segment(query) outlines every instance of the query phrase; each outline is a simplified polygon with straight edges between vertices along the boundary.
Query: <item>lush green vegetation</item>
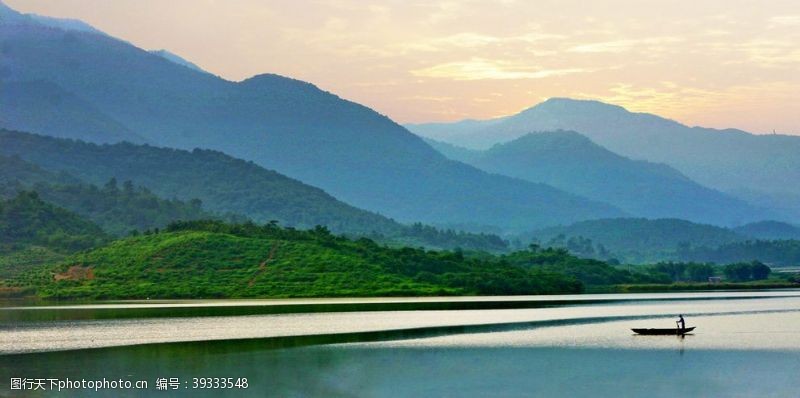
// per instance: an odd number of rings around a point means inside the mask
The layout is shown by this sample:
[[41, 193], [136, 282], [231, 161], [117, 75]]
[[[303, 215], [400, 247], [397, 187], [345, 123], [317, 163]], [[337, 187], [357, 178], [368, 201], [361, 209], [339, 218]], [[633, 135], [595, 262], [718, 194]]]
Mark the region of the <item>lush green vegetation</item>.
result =
[[800, 287], [800, 279], [794, 280], [790, 277], [785, 279], [765, 280], [752, 282], [734, 283], [729, 282], [715, 283], [688, 283], [684, 282], [665, 284], [628, 284], [616, 285], [601, 291], [606, 292], [633, 293], [636, 292], [665, 292], [723, 290], [783, 289]]
[[0, 286], [4, 285], [4, 281], [12, 280], [26, 272], [41, 267], [58, 263], [68, 256], [62, 252], [58, 252], [46, 247], [29, 245], [25, 246], [18, 246], [10, 251], [8, 249], [0, 251]]
[[99, 145], [14, 132], [0, 131], [1, 152], [8, 156], [15, 155], [48, 171], [65, 172], [96, 185], [103, 185], [114, 177], [119, 181], [131, 181], [134, 185], [146, 187], [161, 198], [175, 198], [186, 201], [200, 199], [208, 211], [240, 214], [259, 222], [278, 221], [283, 225], [307, 228], [323, 224], [336, 231], [352, 233], [395, 232], [402, 226], [388, 218], [352, 207], [335, 199], [321, 190], [245, 161], [233, 158], [217, 151], [202, 150], [186, 151], [123, 143], [114, 145]]
[[795, 266], [800, 265], [800, 240], [748, 240], [748, 241], [725, 244], [718, 247], [684, 247], [679, 252], [679, 257], [688, 261], [714, 262], [720, 264], [757, 260], [773, 266]]
[[21, 192], [14, 198], [4, 201], [0, 201], [0, 252], [11, 252], [31, 246], [43, 246], [59, 252], [71, 252], [99, 246], [108, 240], [106, 234], [96, 225], [75, 214], [42, 201], [35, 192]]
[[[322, 226], [308, 231], [283, 228], [273, 223], [261, 226], [254, 224], [228, 224], [216, 221], [176, 222], [160, 232], [147, 231], [141, 235], [116, 241], [105, 247], [77, 254], [56, 266], [41, 268], [18, 279], [16, 285], [34, 284], [43, 297], [79, 298], [276, 297], [476, 294], [540, 294], [581, 292], [583, 284], [570, 276], [556, 272], [556, 268], [518, 267], [492, 256], [466, 256], [460, 252], [385, 247], [365, 238], [354, 240], [332, 234]], [[563, 264], [576, 259], [563, 252], [547, 255], [561, 260], [548, 262]]]
[[709, 278], [718, 274], [717, 268], [713, 264], [697, 263], [665, 262], [646, 268], [648, 273], [655, 276], [662, 275], [672, 282], [708, 282]]
[[537, 239], [543, 246], [562, 247], [579, 256], [606, 260], [615, 259], [621, 262], [638, 264], [680, 260], [690, 260], [679, 255], [679, 249], [696, 246], [715, 247], [730, 243], [744, 241], [746, 238], [728, 229], [709, 225], [698, 224], [683, 220], [673, 219], [663, 219], [651, 220], [639, 218], [618, 218], [585, 221], [562, 227], [553, 227], [540, 230], [521, 236], [521, 240]]
[[498, 253], [508, 251], [509, 243], [495, 234], [465, 232], [452, 229], [442, 229], [418, 223], [407, 226], [403, 226], [400, 231], [392, 235], [375, 234], [367, 236], [378, 241], [388, 243], [394, 246], [409, 246], [416, 247], [423, 246], [428, 248], [482, 251]]
[[22, 191], [9, 200], [0, 200], [0, 295], [5, 295], [4, 281], [16, 278], [30, 270], [57, 263], [73, 252], [103, 245], [110, 239], [98, 226], [80, 216], [42, 201], [35, 192]]
[[[65, 173], [55, 174], [42, 169], [17, 157], [0, 157], [0, 198], [14, 196], [21, 191], [35, 191], [42, 200], [85, 217], [102, 227], [106, 232], [116, 236], [123, 236], [133, 231], [163, 227], [172, 221], [177, 220], [208, 219], [216, 216], [202, 209], [202, 202], [196, 198], [186, 202], [176, 199], [168, 200], [162, 199], [143, 187], [135, 187], [130, 180], [119, 185], [114, 177], [100, 188], [94, 185], [85, 183]], [[224, 215], [226, 219], [243, 221], [245, 218], [232, 215]]]
[[661, 282], [664, 280], [639, 272], [631, 272], [630, 270], [614, 268], [605, 262], [599, 260], [578, 258], [571, 255], [567, 250], [560, 248], [541, 248], [537, 245], [533, 244], [526, 250], [514, 252], [500, 257], [511, 265], [546, 270], [552, 272], [562, 273], [573, 277], [588, 285], [609, 285], [625, 283], [644, 283]]
[[[202, 203], [198, 198], [186, 202], [174, 199], [170, 200], [162, 199], [143, 187], [134, 187], [132, 182], [126, 181], [120, 186], [114, 178], [100, 188], [89, 184], [57, 185], [37, 184], [32, 187], [44, 201], [56, 204], [76, 213], [84, 216], [96, 223], [109, 233], [119, 237], [135, 231], [142, 231], [147, 229], [162, 228], [174, 220], [208, 219], [215, 216], [202, 209]], [[236, 218], [234, 215], [227, 218]]]
[[764, 264], [757, 261], [754, 261], [750, 263], [739, 263], [729, 264], [724, 267], [724, 275], [730, 280], [735, 282], [754, 281], [767, 279], [771, 272], [770, 268]]
[[[572, 293], [602, 289], [648, 289], [641, 286], [660, 286], [665, 290], [703, 286], [710, 276], [724, 274], [726, 281], [754, 283], [769, 276], [769, 268], [760, 263], [734, 264], [725, 267], [688, 263], [664, 263], [651, 266], [615, 267], [598, 260], [578, 258], [559, 248], [542, 248], [534, 244], [527, 249], [501, 255], [482, 252], [441, 251], [407, 247], [397, 248], [379, 244], [367, 238], [352, 239], [335, 235], [323, 227], [305, 230], [281, 227], [274, 222], [261, 225], [250, 223], [232, 224], [214, 220], [173, 222], [163, 229], [147, 230], [94, 249], [66, 255], [85, 246], [63, 246], [64, 239], [38, 238], [27, 240], [42, 246], [21, 246], [0, 257], [1, 277], [7, 279], [0, 289], [0, 295], [33, 292], [41, 297], [85, 299], [132, 298], [322, 297], [343, 296], [428, 295], [484, 295]], [[80, 241], [87, 229], [96, 233], [100, 229], [90, 223], [62, 215], [60, 225], [80, 225], [68, 231], [74, 235], [67, 242]], [[24, 193], [10, 202], [23, 202], [26, 209], [57, 209], [43, 202], [33, 193]], [[63, 234], [46, 226], [41, 229], [59, 237]], [[789, 286], [791, 281], [785, 278], [774, 282]], [[36, 220], [36, 216], [29, 216], [24, 219]]]

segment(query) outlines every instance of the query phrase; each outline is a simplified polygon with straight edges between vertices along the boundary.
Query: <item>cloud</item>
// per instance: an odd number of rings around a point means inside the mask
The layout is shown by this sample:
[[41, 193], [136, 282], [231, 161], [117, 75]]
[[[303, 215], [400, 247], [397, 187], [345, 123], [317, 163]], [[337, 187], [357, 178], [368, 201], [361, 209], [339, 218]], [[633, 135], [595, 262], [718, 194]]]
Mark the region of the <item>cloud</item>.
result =
[[449, 52], [455, 49], [478, 49], [490, 46], [514, 46], [538, 43], [548, 40], [559, 40], [567, 37], [563, 35], [547, 33], [531, 32], [517, 35], [501, 36], [489, 35], [471, 32], [462, 32], [460, 33], [438, 37], [428, 38], [412, 42], [406, 43], [400, 46], [401, 50], [405, 50], [429, 52]]
[[781, 16], [777, 16], [773, 17], [768, 20], [768, 28], [775, 29], [773, 28], [788, 27], [800, 27], [800, 15], [785, 15]]
[[590, 43], [576, 45], [566, 50], [569, 52], [580, 53], [620, 53], [629, 51], [636, 47], [644, 45], [649, 46], [677, 43], [684, 40], [676, 37], [652, 37], [654, 38], [634, 39], [629, 39]]
[[411, 74], [418, 77], [441, 78], [456, 80], [499, 80], [522, 79], [540, 79], [589, 71], [581, 68], [570, 68], [552, 69], [534, 68], [506, 61], [498, 61], [476, 58], [466, 61], [445, 63], [422, 69], [412, 70]]
[[607, 89], [607, 93], [579, 93], [575, 97], [600, 100], [604, 102], [620, 105], [632, 111], [653, 113], [680, 119], [687, 118], [691, 119], [706, 112], [722, 109], [733, 104], [749, 104], [753, 106], [760, 101], [760, 93], [768, 92], [772, 96], [783, 101], [790, 101], [799, 88], [800, 84], [781, 82], [769, 82], [750, 85], [734, 85], [719, 89], [713, 89], [679, 84], [669, 81], [663, 81], [648, 85], [637, 85], [629, 83], [618, 83]]

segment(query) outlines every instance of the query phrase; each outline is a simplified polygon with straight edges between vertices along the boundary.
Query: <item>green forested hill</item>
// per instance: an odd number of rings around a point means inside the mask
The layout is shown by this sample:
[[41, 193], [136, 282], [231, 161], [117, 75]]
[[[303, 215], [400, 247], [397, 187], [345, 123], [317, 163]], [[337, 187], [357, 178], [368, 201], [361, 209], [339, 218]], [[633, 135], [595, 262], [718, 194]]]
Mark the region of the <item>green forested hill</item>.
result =
[[679, 259], [686, 261], [711, 262], [722, 264], [746, 261], [759, 261], [772, 266], [800, 266], [800, 240], [748, 240], [741, 242], [735, 242], [713, 247], [704, 246], [684, 247], [679, 251]]
[[[495, 235], [466, 233], [439, 229], [417, 223], [407, 226], [377, 214], [358, 209], [335, 199], [323, 191], [258, 166], [214, 151], [196, 150], [192, 152], [128, 144], [100, 145], [23, 133], [0, 130], [0, 185], [0, 195], [10, 195], [21, 189], [36, 189], [44, 199], [89, 217], [110, 232], [116, 234], [162, 226], [171, 221], [210, 217], [212, 213], [236, 219], [241, 215], [257, 222], [277, 221], [283, 225], [302, 228], [323, 225], [338, 233], [365, 235], [397, 245], [423, 246], [435, 248], [457, 248], [497, 252], [507, 250], [507, 243]], [[107, 185], [113, 179], [124, 181], [117, 189]], [[97, 188], [80, 181], [85, 181], [104, 188]]]
[[136, 185], [144, 186], [161, 197], [185, 200], [200, 199], [207, 209], [216, 212], [241, 214], [259, 222], [275, 220], [284, 225], [307, 228], [317, 225], [324, 225], [338, 232], [363, 233], [394, 233], [401, 229], [400, 225], [382, 216], [355, 208], [337, 200], [323, 191], [277, 173], [215, 151], [201, 150], [187, 151], [129, 144], [99, 145], [23, 133], [0, 130], [0, 155], [16, 155], [49, 171], [63, 171], [96, 185], [103, 185], [112, 178], [122, 181], [131, 181]]
[[[162, 228], [175, 220], [186, 220], [206, 219], [218, 217], [202, 209], [202, 201], [195, 199], [186, 202], [174, 199], [172, 200], [162, 199], [143, 187], [134, 187], [130, 180], [118, 185], [114, 178], [101, 187], [89, 184], [60, 185], [36, 184], [31, 188], [44, 200], [58, 205], [86, 217], [100, 226], [107, 232], [115, 236], [123, 236], [135, 231]], [[225, 216], [229, 218], [237, 216]]]
[[56, 263], [70, 253], [103, 245], [111, 239], [95, 224], [73, 213], [42, 201], [35, 192], [21, 192], [7, 200], [0, 199], [0, 286], [7, 279], [39, 266]]
[[56, 184], [72, 184], [77, 183], [80, 181], [65, 174], [58, 174], [47, 171], [31, 163], [27, 162], [16, 156], [9, 157], [0, 155], [0, 199], [7, 199], [16, 195], [17, 192], [37, 183]]
[[518, 251], [502, 256], [503, 260], [512, 265], [522, 267], [547, 271], [570, 276], [589, 286], [603, 286], [630, 283], [644, 283], [659, 282], [654, 276], [643, 273], [635, 273], [625, 270], [614, 268], [605, 262], [593, 259], [585, 259], [577, 258], [569, 253], [565, 248], [542, 248], [534, 244], [527, 250]]
[[16, 246], [35, 245], [45, 246], [58, 250], [70, 251], [86, 249], [98, 245], [105, 241], [107, 237], [99, 227], [91, 222], [75, 214], [42, 201], [35, 192], [21, 192], [14, 198], [4, 201], [0, 201], [0, 246], [9, 249]]
[[800, 240], [800, 227], [798, 226], [783, 222], [768, 220], [767, 221], [763, 221], [751, 223], [734, 228], [734, 231], [741, 234], [755, 239], [768, 240], [779, 240], [783, 239], [796, 240]]
[[743, 241], [747, 238], [729, 229], [708, 225], [698, 224], [683, 220], [673, 219], [661, 219], [651, 220], [640, 218], [619, 218], [594, 220], [576, 223], [568, 226], [548, 228], [532, 232], [524, 236], [522, 240], [537, 239], [542, 246], [563, 247], [580, 256], [604, 259], [614, 258], [629, 263], [647, 263], [679, 259], [678, 254], [679, 247], [694, 246], [714, 247], [734, 242]]
[[357, 296], [459, 294], [526, 294], [579, 292], [583, 285], [571, 277], [543, 269], [516, 267], [492, 257], [486, 259], [468, 258], [457, 252], [439, 252], [410, 248], [395, 249], [381, 246], [368, 239], [351, 240], [333, 235], [323, 228], [304, 231], [283, 228], [270, 224], [259, 226], [252, 224], [233, 225], [210, 221], [175, 223], [163, 232], [122, 239], [102, 248], [73, 256], [59, 265], [28, 274], [26, 281], [34, 283], [42, 296], [99, 298], [256, 297]]
[[[63, 172], [58, 174], [46, 171], [18, 157], [5, 157], [0, 155], [0, 198], [10, 198], [23, 191], [35, 191], [43, 201], [68, 210], [84, 217], [99, 225], [107, 233], [117, 236], [125, 235], [135, 230], [143, 230], [163, 227], [175, 220], [209, 219], [216, 216], [202, 209], [202, 202], [196, 199], [186, 201], [162, 199], [143, 187], [136, 187], [129, 181], [119, 184], [113, 178], [105, 183], [101, 188], [84, 182]], [[227, 218], [236, 217], [226, 215]]]

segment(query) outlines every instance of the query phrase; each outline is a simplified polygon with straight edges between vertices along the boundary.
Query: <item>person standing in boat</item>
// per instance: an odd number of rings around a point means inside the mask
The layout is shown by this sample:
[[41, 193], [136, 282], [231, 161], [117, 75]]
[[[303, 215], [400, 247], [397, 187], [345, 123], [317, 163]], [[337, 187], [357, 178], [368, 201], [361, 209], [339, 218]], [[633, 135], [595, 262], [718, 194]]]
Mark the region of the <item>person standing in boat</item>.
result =
[[680, 317], [679, 318], [676, 322], [677, 326], [678, 324], [679, 329], [685, 329], [685, 321], [682, 314], [678, 316]]

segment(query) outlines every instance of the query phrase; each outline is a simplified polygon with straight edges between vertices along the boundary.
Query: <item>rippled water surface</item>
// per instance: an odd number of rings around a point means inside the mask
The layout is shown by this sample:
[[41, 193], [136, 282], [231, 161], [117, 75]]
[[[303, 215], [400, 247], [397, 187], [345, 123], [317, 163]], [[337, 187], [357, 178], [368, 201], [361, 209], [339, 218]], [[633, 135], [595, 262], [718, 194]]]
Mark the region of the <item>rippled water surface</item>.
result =
[[[681, 393], [702, 396], [798, 396], [800, 373], [800, 291], [777, 292], [470, 298], [292, 300], [185, 302], [106, 303], [87, 306], [22, 306], [11, 303], [0, 309], [0, 384], [0, 394], [9, 392], [9, 377], [137, 377], [154, 380], [158, 377], [246, 377], [251, 381], [249, 390], [201, 391], [186, 389], [177, 391], [193, 396], [204, 392], [214, 396], [628, 396], [673, 396]], [[629, 329], [635, 327], [674, 327], [674, 317], [681, 312], [696, 330], [688, 336], [635, 336]], [[153, 389], [126, 393], [134, 396], [163, 394]], [[87, 393], [71, 391], [65, 395], [82, 396]], [[109, 396], [120, 396], [121, 391], [105, 392]]]

